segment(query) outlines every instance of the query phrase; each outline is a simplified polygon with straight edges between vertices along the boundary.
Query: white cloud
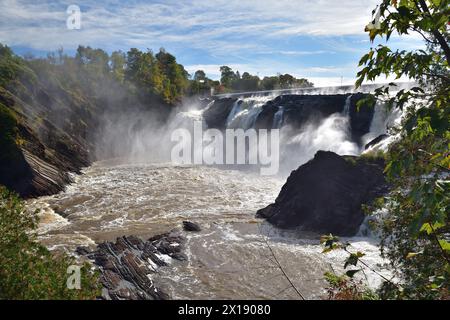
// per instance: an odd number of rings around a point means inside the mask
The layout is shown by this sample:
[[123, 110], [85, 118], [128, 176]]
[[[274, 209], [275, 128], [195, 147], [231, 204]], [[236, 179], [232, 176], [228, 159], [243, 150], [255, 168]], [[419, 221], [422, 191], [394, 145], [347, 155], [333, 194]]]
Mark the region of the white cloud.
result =
[[[21, 46], [44, 51], [54, 50], [63, 47], [67, 50], [75, 49], [79, 44], [103, 48], [107, 50], [127, 49], [131, 47], [157, 49], [163, 45], [179, 57], [178, 52], [188, 52], [190, 63], [186, 68], [192, 73], [201, 68], [211, 77], [216, 79], [220, 77], [219, 65], [230, 65], [234, 70], [247, 71], [261, 77], [279, 72], [292, 74], [300, 77], [315, 78], [320, 82], [340, 82], [340, 75], [346, 76], [356, 73], [356, 66], [341, 61], [341, 65], [329, 66], [338, 63], [331, 60], [338, 54], [357, 57], [363, 54], [365, 49], [355, 44], [364, 33], [362, 28], [370, 19], [370, 12], [380, 0], [272, 0], [216, 0], [212, 1], [194, 0], [167, 0], [163, 2], [135, 1], [129, 3], [116, 0], [99, 1], [77, 0], [62, 0], [54, 2], [35, 2], [24, 0], [2, 0], [2, 9], [0, 13], [0, 41], [12, 46]], [[66, 8], [73, 3], [80, 5], [82, 12], [81, 30], [66, 30]], [[417, 47], [421, 40], [416, 38], [399, 39], [393, 35], [392, 44], [412, 48]], [[295, 62], [309, 59], [318, 55], [324, 64], [314, 61], [314, 65], [305, 66]], [[301, 45], [292, 43], [301, 36], [313, 41], [317, 47], [308, 47], [308, 41]], [[286, 43], [282, 46], [273, 46], [276, 41]], [[296, 65], [289, 64], [282, 59], [293, 61]], [[197, 64], [206, 60], [212, 64]], [[222, 60], [229, 63], [216, 64]]]
[[294, 56], [317, 55], [320, 54], [333, 54], [336, 52], [323, 50], [307, 51], [302, 51], [288, 50], [286, 51], [279, 51], [280, 54]]
[[0, 14], [1, 21], [5, 22], [0, 31], [1, 39], [11, 45], [23, 45], [42, 50], [54, 49], [60, 46], [73, 47], [79, 43], [94, 44], [105, 47], [117, 43], [145, 46], [166, 44], [189, 45], [195, 48], [209, 48], [213, 53], [218, 51], [224, 53], [230, 40], [248, 39], [254, 37], [259, 44], [252, 44], [262, 50], [263, 38], [273, 37], [284, 38], [301, 35], [345, 35], [362, 34], [364, 25], [370, 17], [369, 12], [379, 0], [350, 1], [320, 0], [316, 1], [302, 0], [280, 0], [274, 1], [262, 0], [219, 0], [206, 2], [201, 0], [179, 1], [170, 0], [163, 3], [135, 2], [131, 4], [114, 1], [92, 2], [81, 0], [76, 2], [82, 9], [82, 29], [78, 31], [66, 30], [65, 25], [67, 1], [62, 1], [55, 3], [33, 3], [15, 0], [4, 0]]

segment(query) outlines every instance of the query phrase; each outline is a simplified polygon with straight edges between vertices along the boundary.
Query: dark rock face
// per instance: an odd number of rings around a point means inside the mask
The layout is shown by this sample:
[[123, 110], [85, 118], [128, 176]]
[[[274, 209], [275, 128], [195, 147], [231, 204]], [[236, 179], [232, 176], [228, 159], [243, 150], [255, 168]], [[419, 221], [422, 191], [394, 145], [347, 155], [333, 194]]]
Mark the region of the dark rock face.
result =
[[374, 106], [363, 105], [358, 110], [357, 106], [357, 102], [365, 97], [365, 94], [359, 93], [352, 95], [350, 99], [350, 121], [351, 133], [353, 138], [356, 142], [360, 144], [360, 140], [362, 136], [370, 131], [370, 126], [373, 118], [374, 110]]
[[195, 223], [188, 221], [183, 221], [183, 227], [185, 231], [192, 231], [197, 232], [201, 231], [201, 229], [199, 225]]
[[[103, 127], [105, 115], [110, 119], [123, 114], [123, 105], [130, 106], [126, 113], [148, 114], [151, 119], [162, 123], [168, 118], [172, 108], [158, 99], [131, 94], [120, 85], [116, 83], [103, 84], [94, 90], [84, 83], [75, 83], [69, 88], [61, 86], [61, 82], [34, 70], [36, 76], [32, 81], [26, 76], [20, 77], [10, 85], [0, 86], [0, 183], [15, 191], [25, 198], [53, 194], [63, 190], [66, 184], [71, 182], [69, 172], [78, 173], [95, 159], [100, 144], [96, 143]], [[112, 150], [109, 146], [102, 143], [103, 149]], [[105, 154], [104, 158], [112, 157], [117, 155]], [[4, 145], [9, 149], [5, 151]], [[9, 124], [7, 129], [4, 124]]]
[[[275, 113], [283, 107], [284, 125], [290, 125], [295, 128], [299, 128], [307, 122], [321, 120], [335, 113], [343, 112], [347, 98], [350, 97], [350, 103], [349, 110], [351, 133], [354, 140], [359, 143], [360, 138], [369, 131], [374, 111], [373, 107], [363, 106], [358, 111], [357, 103], [360, 99], [364, 98], [366, 94], [358, 93], [353, 95], [347, 94], [318, 94], [310, 95], [288, 94], [278, 96], [274, 99], [269, 101], [264, 105], [255, 122], [255, 129], [268, 129], [272, 128]], [[242, 102], [236, 98], [221, 98], [216, 100], [207, 108], [203, 114], [206, 124], [211, 128], [225, 129], [226, 121], [236, 101]]]
[[203, 116], [206, 123], [209, 128], [224, 129], [226, 124], [226, 120], [228, 116], [233, 108], [234, 104], [237, 100], [236, 98], [222, 98], [216, 100], [204, 111]]
[[304, 230], [322, 233], [331, 233], [343, 236], [352, 236], [356, 234], [364, 218], [364, 214], [361, 208], [361, 204], [367, 204], [388, 191], [388, 187], [383, 174], [384, 162], [379, 159], [366, 159], [362, 157], [340, 156], [332, 152], [318, 151], [313, 159], [292, 172], [274, 203], [257, 212], [257, 216], [264, 218], [277, 227], [289, 229], [300, 228]]
[[343, 110], [347, 95], [281, 95], [272, 100], [267, 102], [262, 108], [262, 110], [257, 119], [255, 125], [256, 128], [272, 128], [274, 114], [278, 111], [280, 107], [284, 108], [285, 123], [297, 128], [301, 127], [306, 122], [315, 118], [324, 118], [334, 113], [342, 112]]
[[135, 236], [125, 236], [117, 238], [115, 242], [107, 242], [99, 244], [95, 251], [91, 252], [87, 249], [83, 247], [77, 248], [76, 252], [89, 258], [100, 268], [101, 274], [101, 282], [104, 288], [102, 295], [104, 299], [120, 300], [124, 299], [131, 300], [164, 300], [169, 299], [168, 295], [156, 287], [152, 279], [153, 275], [158, 272], [158, 268], [167, 266], [166, 259], [174, 259], [182, 261], [188, 259], [182, 252], [185, 240], [180, 234], [175, 231], [156, 236], [145, 241]]
[[270, 101], [265, 104], [255, 123], [255, 128], [272, 128], [274, 115], [282, 107], [284, 111], [284, 124], [289, 125], [295, 128], [299, 128], [307, 122], [321, 120], [335, 113], [339, 113], [343, 112], [347, 98], [350, 97], [349, 113], [351, 133], [354, 141], [360, 144], [360, 138], [365, 134], [369, 132], [374, 111], [373, 107], [363, 106], [358, 110], [356, 103], [366, 95], [360, 93], [351, 95], [347, 94], [321, 95], [281, 95]]

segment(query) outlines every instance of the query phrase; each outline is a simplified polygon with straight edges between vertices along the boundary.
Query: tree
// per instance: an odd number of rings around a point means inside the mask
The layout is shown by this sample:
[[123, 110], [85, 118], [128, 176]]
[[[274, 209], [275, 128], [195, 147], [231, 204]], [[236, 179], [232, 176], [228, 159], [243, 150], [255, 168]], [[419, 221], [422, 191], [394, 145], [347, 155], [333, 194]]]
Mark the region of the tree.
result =
[[36, 241], [36, 229], [38, 221], [37, 212], [31, 212], [25, 208], [24, 204], [15, 194], [11, 193], [5, 188], [0, 185], [0, 299], [94, 299], [100, 296], [100, 287], [97, 273], [92, 272], [88, 263], [81, 266], [81, 289], [71, 289], [67, 287], [68, 273], [68, 266], [77, 264], [74, 259], [63, 255], [54, 255]]
[[279, 77], [275, 76], [270, 76], [272, 77], [264, 77], [262, 81], [261, 82], [261, 88], [264, 90], [273, 90], [279, 88]]
[[163, 92], [164, 75], [161, 71], [160, 66], [152, 51], [142, 52], [135, 48], [133, 48], [128, 51], [127, 55], [125, 75], [125, 79], [133, 83], [146, 94], [159, 95]]
[[[159, 52], [156, 54], [156, 58], [159, 63], [159, 67], [161, 71], [168, 80], [163, 82], [164, 92], [165, 92], [164, 96], [167, 103], [173, 103], [181, 98], [185, 92], [188, 87], [188, 79], [189, 75], [182, 65], [178, 64], [175, 57], [161, 48]], [[168, 88], [164, 87], [164, 86], [169, 86]], [[166, 94], [170, 92], [169, 96]]]
[[249, 72], [244, 72], [239, 80], [235, 81], [237, 82], [235, 86], [236, 90], [249, 91], [255, 91], [259, 89], [259, 86], [260, 80], [258, 76], [254, 76], [248, 73]]
[[230, 67], [226, 66], [221, 66], [220, 69], [221, 74], [221, 78], [220, 81], [222, 85], [228, 88], [231, 88], [233, 82], [236, 78], [236, 75]]
[[126, 55], [121, 51], [113, 51], [110, 57], [110, 63], [111, 71], [113, 75], [113, 77], [121, 82], [124, 80], [125, 76], [126, 59]]
[[448, 26], [450, 13], [448, 0], [383, 0], [378, 8], [373, 11], [374, 20], [366, 28], [372, 42], [378, 37], [385, 37], [388, 41], [393, 32], [401, 36], [415, 33], [421, 36], [427, 45], [427, 49], [410, 51], [402, 50], [393, 51], [384, 44], [372, 49], [361, 58], [356, 86], [360, 86], [365, 79], [371, 81], [382, 75], [393, 75], [397, 78], [407, 76], [420, 84], [409, 90], [400, 90], [393, 96], [388, 86], [377, 89], [374, 94], [360, 103], [372, 103], [377, 99], [386, 100], [389, 107], [402, 109], [406, 116], [399, 133], [401, 137], [390, 146], [387, 156], [387, 165], [385, 170], [392, 186], [392, 191], [388, 197], [379, 201], [380, 205], [387, 207], [389, 214], [384, 217], [379, 226], [382, 233], [381, 251], [383, 256], [389, 259], [391, 267], [400, 282], [385, 281], [380, 291], [381, 298], [446, 299], [450, 298], [450, 227], [449, 223], [450, 201], [450, 183], [449, 179], [450, 163], [449, 145], [450, 147], [450, 58]]
[[281, 88], [284, 89], [288, 89], [293, 87], [295, 82], [295, 78], [292, 75], [288, 74], [283, 74], [285, 75], [279, 75], [279, 83]]
[[75, 58], [79, 64], [84, 66], [94, 73], [98, 73], [103, 74], [109, 71], [109, 56], [104, 50], [100, 49], [93, 49], [90, 47], [78, 46]]
[[206, 79], [206, 75], [204, 71], [202, 70], [197, 70], [194, 75], [194, 80], [197, 81], [205, 81]]

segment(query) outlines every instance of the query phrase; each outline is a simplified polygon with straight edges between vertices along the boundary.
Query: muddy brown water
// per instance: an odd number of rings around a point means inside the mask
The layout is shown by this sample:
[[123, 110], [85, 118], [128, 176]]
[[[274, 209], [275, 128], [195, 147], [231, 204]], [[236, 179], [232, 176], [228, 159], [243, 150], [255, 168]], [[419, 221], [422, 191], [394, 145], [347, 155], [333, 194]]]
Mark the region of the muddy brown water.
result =
[[[96, 163], [84, 171], [66, 191], [56, 195], [37, 198], [28, 202], [29, 208], [40, 208], [41, 223], [39, 229], [39, 240], [51, 249], [73, 252], [77, 246], [88, 246], [93, 248], [100, 242], [113, 240], [118, 236], [134, 234], [144, 238], [180, 227], [184, 219], [199, 223], [203, 230], [197, 233], [185, 232], [187, 239], [185, 252], [189, 259], [184, 262], [172, 260], [169, 266], [160, 268], [154, 281], [174, 299], [295, 299], [299, 298], [278, 269], [267, 245], [271, 247], [278, 260], [299, 291], [308, 299], [318, 299], [326, 297], [324, 271], [340, 270], [345, 256], [338, 252], [323, 255], [318, 235], [277, 230], [254, 216], [256, 211], [274, 201], [284, 182], [282, 178], [262, 176], [252, 173], [201, 166], [175, 166], [168, 164], [120, 164], [109, 161]], [[364, 250], [366, 254], [365, 260], [376, 269], [381, 261], [375, 241], [370, 238], [356, 237], [349, 239], [355, 250]], [[368, 269], [366, 275], [370, 285], [376, 285], [380, 280]]]

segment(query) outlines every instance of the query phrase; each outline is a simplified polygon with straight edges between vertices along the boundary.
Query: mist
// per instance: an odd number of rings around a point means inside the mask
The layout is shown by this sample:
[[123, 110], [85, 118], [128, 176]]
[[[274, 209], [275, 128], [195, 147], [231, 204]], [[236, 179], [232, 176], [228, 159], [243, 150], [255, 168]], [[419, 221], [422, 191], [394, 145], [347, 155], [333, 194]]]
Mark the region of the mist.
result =
[[[122, 163], [138, 162], [143, 163], [171, 163], [171, 150], [177, 142], [171, 141], [171, 135], [176, 129], [183, 128], [188, 130], [193, 135], [194, 122], [201, 121], [204, 130], [208, 129], [202, 114], [212, 105], [214, 100], [192, 98], [183, 102], [177, 107], [173, 108], [164, 120], [158, 118], [157, 113], [141, 108], [124, 108], [103, 114], [96, 135], [95, 143], [96, 159], [109, 159], [113, 158]], [[326, 117], [319, 117], [311, 115], [306, 122], [299, 127], [285, 124], [284, 111], [282, 107], [275, 113], [272, 127], [268, 130], [280, 129], [280, 164], [278, 175], [284, 178], [293, 170], [313, 158], [316, 152], [320, 150], [331, 151], [341, 155], [358, 155], [364, 152], [364, 145], [379, 135], [387, 133], [389, 127], [398, 122], [399, 114], [386, 111], [386, 105], [381, 102], [376, 105], [369, 132], [362, 137], [359, 144], [353, 140], [350, 130], [349, 97], [342, 107], [343, 112], [338, 112]], [[257, 96], [237, 99], [226, 120], [226, 129], [240, 129], [247, 130], [253, 128], [264, 104], [270, 100], [274, 99], [277, 95]], [[250, 165], [229, 165], [215, 166], [225, 169], [236, 169], [250, 171], [258, 169], [260, 165]], [[191, 141], [189, 145], [193, 155], [204, 152], [205, 141]], [[331, 93], [334, 88], [327, 88], [326, 92]], [[250, 149], [247, 140], [246, 151]], [[226, 149], [223, 156], [226, 157]], [[336, 89], [339, 93], [341, 88]]]

